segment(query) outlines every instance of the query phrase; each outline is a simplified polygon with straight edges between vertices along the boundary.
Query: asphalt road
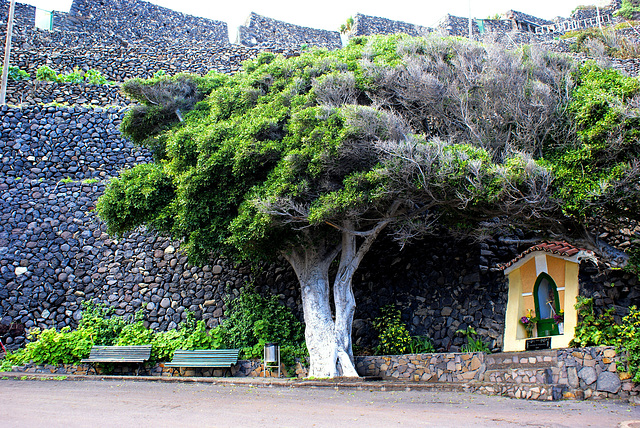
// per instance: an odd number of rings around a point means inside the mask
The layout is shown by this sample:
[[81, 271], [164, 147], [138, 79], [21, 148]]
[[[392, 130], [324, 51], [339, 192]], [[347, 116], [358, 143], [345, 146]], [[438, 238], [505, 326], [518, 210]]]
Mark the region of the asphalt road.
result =
[[190, 426], [205, 427], [340, 427], [344, 426], [385, 427], [402, 426], [419, 427], [615, 427], [625, 421], [640, 420], [640, 407], [616, 401], [581, 401], [537, 402], [466, 393], [421, 391], [378, 391], [325, 388], [260, 387], [187, 383], [120, 381], [0, 380], [0, 427], [164, 427]]

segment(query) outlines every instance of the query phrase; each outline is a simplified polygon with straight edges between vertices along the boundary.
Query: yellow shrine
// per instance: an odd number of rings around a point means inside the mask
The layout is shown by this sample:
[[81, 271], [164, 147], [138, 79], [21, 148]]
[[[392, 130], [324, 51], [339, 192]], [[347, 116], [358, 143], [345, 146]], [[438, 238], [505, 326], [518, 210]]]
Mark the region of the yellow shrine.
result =
[[566, 348], [574, 337], [574, 333], [577, 322], [577, 312], [575, 306], [579, 292], [578, 273], [581, 260], [591, 260], [596, 262], [593, 252], [575, 247], [565, 242], [544, 242], [530, 248], [508, 263], [501, 267], [508, 278], [509, 290], [504, 333], [503, 351], [524, 351], [529, 338], [550, 338], [550, 348]]

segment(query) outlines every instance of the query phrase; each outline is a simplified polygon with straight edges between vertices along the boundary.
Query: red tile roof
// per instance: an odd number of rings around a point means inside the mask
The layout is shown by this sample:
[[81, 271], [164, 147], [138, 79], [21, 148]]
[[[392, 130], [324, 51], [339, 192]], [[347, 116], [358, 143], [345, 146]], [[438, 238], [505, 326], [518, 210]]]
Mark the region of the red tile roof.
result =
[[594, 256], [592, 251], [582, 248], [578, 248], [566, 242], [560, 241], [545, 241], [529, 248], [507, 263], [497, 266], [498, 270], [504, 270], [516, 263], [530, 253], [538, 251], [546, 252], [563, 257], [571, 257], [582, 251]]

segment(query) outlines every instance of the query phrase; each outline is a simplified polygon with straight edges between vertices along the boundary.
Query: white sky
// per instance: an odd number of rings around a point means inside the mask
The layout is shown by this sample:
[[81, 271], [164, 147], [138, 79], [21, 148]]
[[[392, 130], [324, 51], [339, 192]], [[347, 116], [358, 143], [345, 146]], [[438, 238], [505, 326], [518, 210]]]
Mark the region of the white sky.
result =
[[[244, 23], [251, 12], [290, 23], [307, 27], [331, 30], [337, 30], [350, 16], [354, 16], [357, 12], [430, 27], [434, 26], [446, 13], [467, 17], [470, 9], [472, 17], [483, 18], [512, 9], [549, 20], [557, 16], [568, 17], [573, 9], [579, 5], [609, 2], [605, 0], [433, 0], [322, 0], [318, 1], [290, 0], [275, 1], [263, 0], [218, 0], [214, 1], [196, 0], [152, 0], [151, 3], [189, 14], [227, 22], [231, 35], [235, 34], [235, 29]], [[32, 4], [42, 9], [68, 11], [72, 0], [17, 0], [21, 2]]]

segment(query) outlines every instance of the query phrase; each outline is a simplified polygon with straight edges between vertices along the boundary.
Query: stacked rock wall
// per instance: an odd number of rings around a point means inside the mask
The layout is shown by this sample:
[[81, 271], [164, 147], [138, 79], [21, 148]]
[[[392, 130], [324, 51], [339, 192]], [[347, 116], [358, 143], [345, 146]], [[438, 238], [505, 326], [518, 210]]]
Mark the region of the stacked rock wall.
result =
[[390, 34], [403, 33], [417, 37], [426, 35], [433, 31], [432, 28], [411, 24], [405, 22], [392, 20], [384, 18], [366, 15], [358, 13], [354, 18], [354, 23], [349, 36], [365, 36], [379, 34]]
[[138, 40], [144, 37], [155, 39], [170, 38], [188, 40], [205, 40], [211, 43], [218, 43], [229, 44], [227, 23], [184, 14], [140, 0], [74, 0], [69, 12], [55, 29], [114, 35], [118, 35], [126, 40]]
[[252, 12], [249, 17], [245, 26], [240, 26], [238, 34], [238, 43], [247, 46], [282, 46], [298, 48], [305, 46], [303, 45], [321, 47], [329, 49], [336, 49], [342, 46], [340, 35], [337, 31], [322, 30], [299, 26], [276, 20], [256, 14]]
[[16, 51], [11, 62], [35, 77], [38, 68], [43, 65], [47, 65], [59, 73], [71, 72], [76, 68], [85, 71], [92, 68], [98, 70], [109, 81], [122, 82], [127, 79], [136, 77], [145, 78], [151, 77], [155, 72], [162, 70], [171, 75], [181, 72], [189, 72], [203, 75], [212, 70], [223, 73], [234, 73], [241, 69], [241, 62], [254, 57], [261, 51], [256, 49], [240, 46], [228, 46], [216, 45], [203, 49], [197, 48], [186, 50], [175, 49], [171, 50], [152, 47], [105, 47], [88, 50], [84, 48], [43, 48], [33, 51]]
[[59, 104], [76, 105], [106, 106], [119, 105], [123, 106], [131, 103], [120, 91], [119, 86], [111, 85], [100, 85], [80, 84], [62, 83], [30, 80], [28, 81], [9, 81], [7, 87], [7, 103], [11, 105], [31, 105], [55, 103]]
[[[15, 2], [14, 21], [14, 26], [19, 27], [35, 27], [35, 7], [31, 5]], [[7, 0], [0, 0], [0, 23], [6, 25], [8, 17], [9, 8], [10, 2]]]

